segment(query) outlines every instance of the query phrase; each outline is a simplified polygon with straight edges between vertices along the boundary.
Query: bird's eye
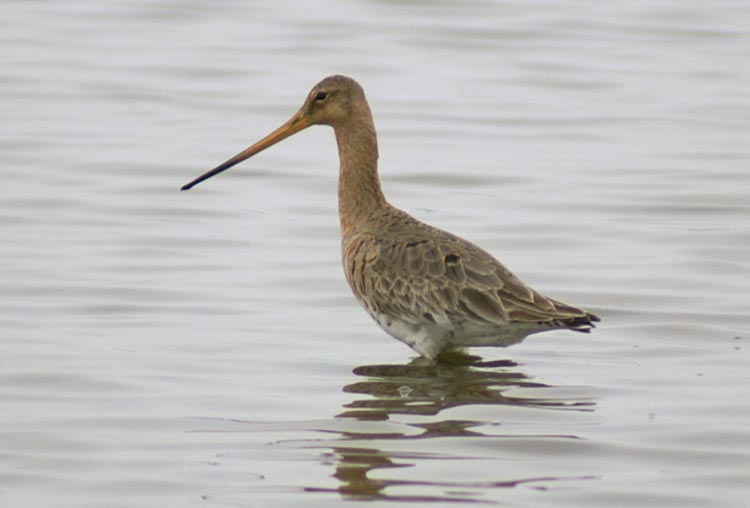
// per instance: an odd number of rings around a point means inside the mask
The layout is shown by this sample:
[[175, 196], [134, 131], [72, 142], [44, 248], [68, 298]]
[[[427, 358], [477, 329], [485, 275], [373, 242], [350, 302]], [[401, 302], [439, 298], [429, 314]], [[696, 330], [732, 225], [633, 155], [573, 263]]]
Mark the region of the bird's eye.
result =
[[326, 99], [328, 95], [326, 92], [318, 92], [315, 98], [316, 101], [322, 101]]

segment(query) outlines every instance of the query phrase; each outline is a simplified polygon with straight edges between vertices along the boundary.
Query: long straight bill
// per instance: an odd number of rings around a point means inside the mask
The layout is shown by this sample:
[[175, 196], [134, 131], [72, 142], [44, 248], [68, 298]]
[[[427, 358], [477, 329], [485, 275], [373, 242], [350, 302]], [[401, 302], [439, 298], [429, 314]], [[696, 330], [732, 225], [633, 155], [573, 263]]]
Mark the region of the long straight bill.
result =
[[296, 114], [287, 122], [277, 129], [259, 141], [218, 166], [181, 187], [181, 190], [187, 190], [193, 187], [199, 183], [229, 168], [292, 135], [310, 126], [311, 124], [309, 117], [301, 111]]

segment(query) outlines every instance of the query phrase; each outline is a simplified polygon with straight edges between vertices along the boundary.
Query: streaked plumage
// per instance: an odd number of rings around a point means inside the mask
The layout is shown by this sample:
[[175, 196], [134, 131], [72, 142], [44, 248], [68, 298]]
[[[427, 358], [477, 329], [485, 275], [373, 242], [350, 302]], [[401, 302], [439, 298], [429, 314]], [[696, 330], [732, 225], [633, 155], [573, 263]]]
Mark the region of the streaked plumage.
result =
[[435, 358], [442, 350], [472, 346], [506, 346], [519, 342], [529, 334], [556, 328], [587, 332], [599, 318], [584, 310], [556, 301], [531, 289], [492, 256], [477, 246], [456, 236], [423, 223], [389, 204], [382, 193], [377, 171], [378, 150], [374, 122], [362, 88], [352, 78], [331, 75], [313, 88], [303, 106], [286, 124], [226, 162], [184, 186], [183, 191], [311, 125], [324, 124], [334, 127], [340, 158], [339, 189], [339, 210], [342, 238], [342, 258], [346, 277], [356, 297], [384, 330], [428, 358]]

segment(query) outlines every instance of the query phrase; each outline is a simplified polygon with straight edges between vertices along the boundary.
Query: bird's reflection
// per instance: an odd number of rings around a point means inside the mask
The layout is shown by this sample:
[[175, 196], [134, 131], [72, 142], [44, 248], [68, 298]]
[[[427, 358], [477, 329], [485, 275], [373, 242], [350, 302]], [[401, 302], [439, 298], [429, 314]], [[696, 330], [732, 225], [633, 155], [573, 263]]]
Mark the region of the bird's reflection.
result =
[[[436, 415], [446, 409], [466, 405], [505, 405], [531, 407], [552, 407], [583, 410], [589, 409], [594, 404], [589, 401], [564, 401], [541, 397], [525, 397], [504, 393], [519, 388], [550, 388], [549, 386], [530, 379], [518, 369], [518, 364], [510, 360], [482, 361], [479, 357], [454, 353], [440, 357], [436, 362], [418, 358], [408, 364], [396, 365], [368, 365], [355, 368], [354, 374], [368, 379], [347, 385], [342, 389], [348, 393], [368, 395], [369, 397], [353, 401], [345, 405], [346, 410], [337, 416], [369, 420], [384, 420], [395, 414]], [[433, 432], [467, 432], [459, 428], [437, 429]]]
[[[314, 487], [304, 488], [308, 492], [337, 492], [346, 499], [355, 499], [371, 501], [380, 500], [395, 501], [405, 503], [409, 502], [462, 503], [483, 503], [480, 497], [484, 492], [500, 489], [509, 489], [524, 485], [536, 486], [542, 490], [546, 484], [562, 481], [596, 480], [596, 476], [563, 477], [545, 476], [531, 477], [504, 480], [468, 482], [462, 481], [453, 481], [407, 480], [387, 478], [374, 479], [369, 476], [370, 472], [381, 469], [404, 468], [414, 466], [409, 462], [425, 458], [403, 454], [387, 453], [378, 449], [337, 447], [333, 449], [331, 456], [337, 464], [334, 476], [341, 484], [337, 489]], [[411, 492], [398, 494], [390, 492], [397, 489]]]
[[[446, 409], [469, 405], [497, 405], [559, 410], [592, 411], [594, 404], [590, 399], [571, 398], [557, 399], [550, 397], [554, 387], [533, 381], [521, 371], [517, 363], [510, 361], [483, 361], [478, 357], [453, 354], [433, 362], [418, 359], [402, 365], [372, 365], [357, 367], [353, 373], [365, 379], [347, 385], [342, 389], [347, 393], [356, 394], [356, 399], [344, 405], [345, 409], [337, 418], [366, 422], [393, 420], [399, 415], [409, 415], [408, 431], [399, 432], [398, 428], [384, 427], [381, 432], [371, 426], [359, 430], [356, 425], [347, 431], [339, 431], [340, 437], [327, 451], [325, 462], [333, 464], [339, 485], [337, 489], [311, 488], [307, 491], [335, 491], [347, 498], [409, 502], [477, 502], [488, 491], [510, 488], [523, 484], [537, 484], [538, 488], [557, 481], [592, 479], [587, 476], [574, 478], [548, 476], [498, 479], [490, 481], [464, 482], [429, 477], [416, 479], [390, 478], [383, 471], [372, 479], [369, 474], [374, 471], [417, 466], [425, 461], [446, 461], [458, 458], [442, 445], [436, 454], [434, 445], [416, 445], [407, 452], [403, 446], [394, 446], [396, 441], [456, 437], [491, 440], [498, 436], [484, 434], [479, 428], [493, 422], [434, 418]], [[577, 436], [567, 435], [537, 436], [546, 439], [577, 440]], [[548, 396], [534, 394], [536, 388]], [[462, 461], [472, 457], [461, 456]]]

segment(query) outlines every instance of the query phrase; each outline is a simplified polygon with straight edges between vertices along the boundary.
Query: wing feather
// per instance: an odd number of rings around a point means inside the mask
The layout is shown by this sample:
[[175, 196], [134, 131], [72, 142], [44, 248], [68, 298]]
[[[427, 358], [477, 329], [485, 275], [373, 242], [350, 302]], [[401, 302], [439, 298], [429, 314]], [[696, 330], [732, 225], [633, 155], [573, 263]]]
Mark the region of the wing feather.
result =
[[511, 322], [534, 323], [548, 323], [552, 326], [590, 322], [598, 319], [585, 311], [562, 303], [547, 297], [529, 287], [487, 252], [469, 242], [443, 231], [428, 227], [410, 228], [409, 235], [389, 234], [363, 235], [349, 247], [357, 253], [357, 259], [349, 262], [346, 271], [350, 283], [366, 305], [370, 305], [375, 312], [382, 312], [416, 324], [422, 323], [427, 319], [440, 321], [470, 318], [492, 325], [502, 325]]

